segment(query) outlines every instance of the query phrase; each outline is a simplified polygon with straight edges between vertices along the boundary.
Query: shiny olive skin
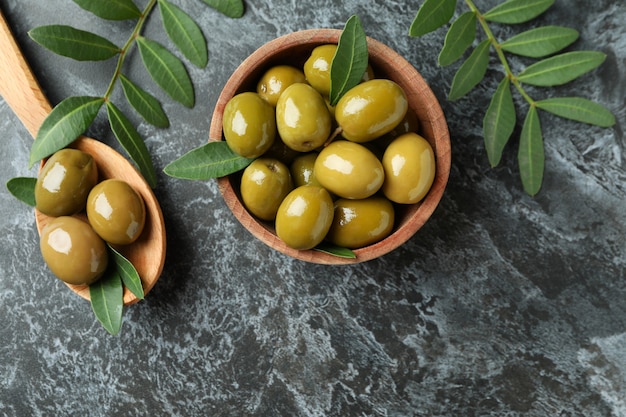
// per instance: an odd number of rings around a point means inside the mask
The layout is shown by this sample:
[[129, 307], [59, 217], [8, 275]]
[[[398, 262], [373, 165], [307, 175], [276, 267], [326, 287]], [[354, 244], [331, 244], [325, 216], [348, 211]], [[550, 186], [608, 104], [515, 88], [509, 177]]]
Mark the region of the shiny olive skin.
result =
[[227, 102], [223, 114], [223, 133], [226, 141], [232, 151], [245, 158], [256, 158], [265, 153], [272, 145], [276, 136], [276, 121], [274, 108], [263, 99], [256, 92], [245, 92], [236, 95]]
[[323, 97], [310, 85], [302, 83], [296, 83], [288, 87], [279, 98], [276, 107], [276, 122], [279, 135], [282, 140], [289, 148], [301, 152], [307, 152], [315, 149], [323, 145], [330, 135], [332, 119]]
[[342, 131], [342, 136], [349, 140], [360, 143], [373, 140], [393, 130], [404, 118], [408, 109], [408, 103], [406, 95], [400, 86], [391, 80], [383, 79], [374, 79], [357, 85], [345, 93], [338, 102], [335, 108], [335, 118]]
[[271, 158], [258, 158], [245, 168], [242, 174], [240, 189], [243, 202], [246, 208], [255, 216], [263, 220], [269, 221], [274, 220], [280, 204], [285, 197], [293, 188], [293, 184], [289, 168], [279, 160]]
[[84, 209], [89, 192], [97, 182], [98, 178], [97, 166], [92, 156], [77, 149], [66, 148], [55, 152], [45, 163], [38, 176], [35, 187], [35, 194], [36, 208], [44, 214], [55, 217], [74, 214]]
[[290, 166], [290, 170], [293, 181], [296, 187], [304, 185], [320, 185], [314, 174], [314, 163], [319, 153], [313, 152], [311, 153], [307, 153], [296, 157]]
[[314, 185], [305, 185], [294, 189], [285, 197], [278, 210], [275, 223], [276, 235], [289, 247], [300, 250], [310, 249], [318, 245], [325, 237], [332, 223], [334, 213], [333, 202], [329, 193], [322, 187]]
[[77, 285], [87, 285], [91, 284], [101, 277], [107, 267], [108, 259], [108, 252], [105, 242], [99, 237], [88, 223], [75, 217], [61, 216], [54, 219], [43, 228], [40, 240], [40, 249], [44, 260], [53, 274], [66, 283]]
[[96, 185], [89, 194], [86, 209], [88, 219], [95, 232], [106, 241], [113, 244], [124, 245], [132, 243], [138, 239], [144, 228], [146, 216], [145, 204], [142, 198], [133, 187], [124, 181], [116, 179], [107, 179]]
[[315, 175], [320, 184], [330, 192], [342, 198], [355, 199], [367, 198], [377, 192], [383, 184], [384, 178], [384, 172], [382, 164], [374, 154], [363, 145], [345, 140], [336, 140], [321, 150], [316, 160], [314, 166]]
[[383, 156], [382, 162], [385, 172], [385, 179], [382, 189], [385, 196], [391, 201], [402, 204], [411, 204], [416, 203], [423, 199], [431, 187], [435, 177], [436, 165], [433, 149], [426, 139], [415, 133], [407, 133], [396, 138], [387, 148]]
[[330, 67], [337, 48], [337, 44], [326, 44], [315, 47], [306, 61], [303, 68], [307, 82], [321, 94], [324, 96], [329, 96], [331, 82], [330, 79]]
[[256, 90], [260, 97], [267, 101], [271, 106], [275, 107], [279, 97], [289, 85], [296, 83], [302, 83], [307, 82], [303, 71], [295, 67], [288, 65], [277, 65], [266, 71], [258, 82]]
[[388, 236], [393, 229], [395, 216], [393, 205], [389, 200], [383, 197], [374, 196], [366, 199], [355, 200], [341, 199], [335, 201], [334, 218], [326, 239], [338, 246], [353, 249], [360, 248], [377, 242]]

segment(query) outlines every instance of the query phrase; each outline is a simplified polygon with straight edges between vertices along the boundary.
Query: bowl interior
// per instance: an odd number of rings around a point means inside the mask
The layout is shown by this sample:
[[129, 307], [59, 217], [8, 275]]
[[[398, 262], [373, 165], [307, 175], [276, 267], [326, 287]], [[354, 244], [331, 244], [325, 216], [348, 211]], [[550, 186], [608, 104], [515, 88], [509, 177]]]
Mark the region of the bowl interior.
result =
[[[430, 217], [440, 200], [448, 180], [451, 159], [448, 127], [442, 110], [432, 90], [414, 67], [395, 51], [378, 41], [368, 38], [369, 62], [377, 78], [388, 78], [399, 84], [406, 93], [410, 110], [414, 112], [420, 124], [420, 134], [429, 141], [434, 150], [436, 161], [436, 175], [431, 189], [421, 202], [413, 205], [396, 205], [396, 219], [393, 233], [380, 242], [355, 250], [356, 259], [342, 258], [314, 250], [295, 250], [286, 246], [275, 234], [273, 224], [255, 219], [243, 206], [239, 192], [240, 173], [218, 179], [218, 185], [226, 203], [238, 220], [256, 237], [274, 249], [295, 258], [310, 262], [326, 264], [348, 264], [366, 261], [384, 255], [407, 241]], [[242, 62], [227, 82], [216, 104], [211, 123], [209, 141], [223, 140], [222, 127], [222, 117], [225, 105], [236, 94], [247, 91], [255, 91], [257, 82], [265, 71], [274, 65], [287, 64], [301, 68], [313, 49], [319, 45], [338, 42], [341, 31], [333, 29], [316, 29], [300, 31], [280, 37], [263, 45]]]

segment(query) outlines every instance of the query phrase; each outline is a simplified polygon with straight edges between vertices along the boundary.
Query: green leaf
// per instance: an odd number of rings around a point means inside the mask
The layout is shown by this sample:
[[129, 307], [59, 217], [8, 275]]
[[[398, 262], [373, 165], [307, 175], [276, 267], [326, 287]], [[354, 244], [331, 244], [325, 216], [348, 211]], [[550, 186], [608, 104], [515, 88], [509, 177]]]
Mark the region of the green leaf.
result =
[[7, 189], [11, 194], [19, 200], [28, 205], [32, 207], [36, 207], [35, 192], [34, 192], [37, 179], [29, 177], [17, 177], [9, 180], [6, 184]]
[[44, 158], [65, 147], [86, 131], [93, 121], [105, 100], [101, 97], [75, 96], [66, 98], [56, 106], [43, 122], [39, 130], [30, 152], [30, 168], [36, 162]]
[[123, 310], [123, 284], [119, 273], [115, 267], [109, 267], [102, 278], [89, 286], [89, 290], [92, 309], [96, 317], [107, 331], [112, 335], [116, 335], [119, 331], [121, 327]]
[[132, 263], [119, 252], [109, 245], [109, 252], [112, 256], [124, 286], [139, 299], [144, 299], [144, 292], [141, 280], [139, 275]]
[[64, 25], [49, 25], [35, 28], [28, 32], [29, 35], [35, 42], [57, 54], [71, 58], [80, 61], [99, 61], [106, 60], [116, 55], [120, 52], [120, 48], [106, 39], [93, 33], [77, 29]]
[[543, 137], [539, 117], [536, 107], [531, 106], [525, 119], [520, 138], [520, 143], [518, 153], [518, 161], [520, 174], [524, 189], [529, 195], [533, 196], [537, 194], [541, 187], [544, 169], [544, 160]]
[[449, 100], [453, 101], [462, 97], [472, 89], [484, 78], [489, 61], [489, 53], [490, 41], [485, 38], [474, 50], [465, 62], [461, 66], [455, 75], [449, 94]]
[[190, 108], [195, 105], [194, 89], [188, 73], [182, 62], [178, 58], [157, 42], [139, 36], [136, 41], [143, 61], [146, 68], [154, 81], [173, 99]]
[[201, 69], [207, 66], [208, 60], [208, 53], [206, 40], [200, 28], [190, 16], [180, 8], [165, 0], [159, 0], [159, 7], [161, 14], [164, 29], [170, 38], [188, 60]]
[[486, 12], [483, 16], [486, 20], [499, 23], [512, 24], [522, 23], [528, 21], [537, 17], [547, 10], [556, 0], [510, 0], [496, 6], [490, 10]]
[[425, 0], [421, 7], [419, 9], [409, 29], [409, 35], [413, 37], [417, 37], [431, 32], [439, 28], [450, 21], [456, 8], [456, 0]]
[[354, 259], [356, 258], [356, 254], [351, 250], [347, 248], [336, 246], [327, 242], [323, 242], [314, 248], [314, 250], [343, 258]]
[[333, 107], [345, 93], [360, 82], [367, 68], [368, 62], [368, 48], [366, 36], [358, 16], [352, 15], [346, 22], [343, 30], [340, 36], [337, 49], [332, 61], [330, 71], [331, 86], [330, 89], [330, 103]]
[[545, 59], [529, 66], [518, 75], [518, 80], [525, 83], [537, 86], [552, 86], [561, 85], [571, 81], [584, 74], [593, 70], [603, 63], [606, 57], [604, 53], [596, 51], [575, 51], [561, 54]]
[[232, 18], [238, 18], [243, 16], [244, 10], [244, 5], [242, 0], [203, 0], [205, 3], [225, 15]]
[[126, 151], [131, 158], [137, 165], [140, 171], [148, 183], [153, 189], [156, 185], [156, 174], [152, 163], [150, 154], [143, 140], [130, 121], [111, 101], [107, 101], [106, 105], [108, 118], [110, 126], [118, 141]]
[[475, 38], [476, 34], [476, 17], [475, 13], [470, 11], [463, 14], [453, 22], [446, 35], [444, 45], [439, 55], [438, 59], [439, 65], [446, 66], [451, 64], [461, 57], [467, 48], [471, 45]]
[[560, 98], [554, 98], [537, 101], [536, 106], [540, 109], [551, 113], [561, 117], [584, 123], [605, 127], [613, 126], [616, 122], [615, 116], [610, 111], [600, 104], [584, 98], [574, 97], [564, 97]]
[[164, 168], [164, 172], [169, 176], [182, 179], [199, 180], [205, 180], [222, 177], [240, 171], [248, 165], [254, 160], [242, 157], [233, 152], [225, 141], [217, 141], [208, 143], [190, 151], [168, 165]]
[[534, 58], [538, 58], [550, 55], [560, 51], [574, 42], [578, 38], [579, 34], [575, 29], [557, 26], [545, 26], [526, 31], [512, 37], [501, 43], [501, 47], [505, 51], [522, 56]]
[[101, 18], [109, 20], [120, 20], [135, 19], [141, 17], [141, 12], [137, 7], [132, 0], [72, 0], [82, 8]]
[[128, 79], [128, 78], [121, 73], [120, 78], [121, 84], [126, 98], [131, 105], [148, 123], [161, 128], [166, 128], [170, 125], [169, 120], [158, 100], [153, 96]]
[[494, 167], [499, 164], [503, 150], [507, 143], [515, 127], [516, 121], [516, 113], [510, 87], [510, 82], [508, 78], [504, 78], [499, 84], [487, 110], [483, 121], [484, 139], [485, 146], [491, 166]]

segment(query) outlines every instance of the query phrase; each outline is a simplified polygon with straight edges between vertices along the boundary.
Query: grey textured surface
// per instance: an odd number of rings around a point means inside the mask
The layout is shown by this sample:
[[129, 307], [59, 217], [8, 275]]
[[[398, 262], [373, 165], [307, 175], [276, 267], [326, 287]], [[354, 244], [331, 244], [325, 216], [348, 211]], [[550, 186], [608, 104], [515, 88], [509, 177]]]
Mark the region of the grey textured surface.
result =
[[[499, 66], [493, 64], [485, 81], [466, 98], [452, 104], [444, 100], [457, 65], [441, 69], [435, 62], [445, 34], [444, 30], [414, 40], [406, 34], [421, 1], [246, 1], [247, 10], [242, 20], [225, 19], [199, 1], [174, 1], [196, 16], [209, 41], [210, 64], [204, 71], [189, 67], [197, 91], [197, 105], [190, 111], [168, 100], [150, 82], [134, 54], [128, 71], [163, 100], [173, 126], [163, 131], [139, 123], [159, 173], [158, 195], [166, 218], [169, 244], [165, 272], [145, 301], [126, 309], [121, 335], [109, 336], [95, 320], [88, 303], [77, 297], [47, 271], [40, 256], [32, 211], [11, 197], [3, 187], [0, 193], [0, 324], [0, 416], [246, 416], [626, 416], [626, 141], [626, 8], [622, 1], [559, 0], [537, 23], [568, 25], [582, 32], [573, 49], [597, 49], [608, 54], [603, 66], [575, 83], [551, 90], [535, 90], [536, 97], [580, 95], [599, 101], [616, 113], [617, 126], [605, 130], [543, 115], [546, 159], [545, 186], [534, 199], [523, 194], [517, 172], [515, 140], [507, 147], [500, 167], [490, 169], [481, 140], [482, 114], [499, 79]], [[238, 63], [267, 40], [301, 28], [340, 27], [353, 12], [360, 15], [368, 34], [399, 50], [422, 73], [442, 101], [452, 136], [453, 160], [449, 186], [433, 218], [405, 246], [380, 259], [351, 267], [334, 268], [294, 261], [254, 241], [227, 210], [214, 182], [188, 182], [171, 179], [160, 172], [164, 165], [207, 140], [210, 116], [221, 88]], [[72, 24], [123, 41], [132, 25], [96, 20], [69, 0], [2, 0], [0, 4], [52, 103], [70, 95], [103, 94], [114, 64], [76, 63], [43, 50], [27, 38], [27, 30], [48, 23]], [[2, 183], [15, 176], [35, 176], [26, 168], [31, 138], [4, 102], [0, 99], [0, 128], [3, 138], [0, 172]], [[104, 119], [98, 119], [89, 134], [115, 146]], [[148, 35], [166, 43], [155, 15], [147, 28]], [[497, 29], [496, 35], [503, 38], [529, 26]], [[483, 11], [497, 2], [478, 0], [477, 4]], [[513, 64], [520, 69], [527, 61], [515, 59]]]

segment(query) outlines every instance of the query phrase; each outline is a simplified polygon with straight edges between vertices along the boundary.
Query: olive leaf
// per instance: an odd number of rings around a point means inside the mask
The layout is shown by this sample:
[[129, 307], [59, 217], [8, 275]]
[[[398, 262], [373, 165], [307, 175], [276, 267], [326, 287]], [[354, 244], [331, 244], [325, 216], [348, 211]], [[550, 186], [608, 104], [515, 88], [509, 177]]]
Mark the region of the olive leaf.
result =
[[366, 36], [359, 18], [353, 14], [346, 22], [340, 36], [336, 52], [331, 62], [330, 75], [331, 82], [330, 91], [330, 103], [333, 107], [345, 93], [360, 82], [367, 68], [368, 62], [368, 48]]
[[118, 251], [110, 245], [108, 245], [109, 253], [115, 263], [118, 272], [125, 287], [140, 300], [144, 298], [144, 291], [140, 277], [137, 271], [131, 262], [127, 259]]
[[459, 59], [475, 39], [476, 33], [476, 17], [474, 13], [470, 11], [464, 13], [452, 23], [446, 35], [444, 45], [439, 55], [438, 60], [439, 64], [443, 66], [449, 65]]
[[32, 207], [36, 207], [35, 192], [35, 187], [37, 179], [30, 177], [17, 177], [11, 179], [7, 181], [6, 186], [8, 191], [16, 198], [26, 204]]
[[537, 108], [551, 113], [561, 117], [593, 125], [604, 127], [608, 127], [613, 126], [616, 122], [615, 116], [603, 106], [597, 103], [587, 99], [578, 97], [560, 97], [541, 100], [535, 103]]
[[198, 180], [205, 180], [222, 177], [240, 171], [251, 163], [253, 159], [245, 158], [240, 156], [233, 152], [225, 141], [217, 141], [213, 142], [209, 142], [188, 152], [169, 164], [164, 168], [164, 172], [169, 176], [181, 179]]
[[32, 167], [34, 163], [50, 155], [60, 149], [67, 146], [82, 134], [94, 120], [99, 110], [102, 106], [105, 100], [101, 97], [77, 96], [75, 97], [69, 97], [60, 102], [45, 119], [38, 132], [35, 140], [31, 148], [29, 165]]
[[485, 20], [499, 23], [514, 24], [523, 23], [535, 18], [543, 13], [554, 4], [555, 0], [509, 0], [495, 7], [483, 14]]
[[356, 259], [356, 254], [350, 249], [334, 245], [330, 243], [326, 242], [322, 242], [313, 249], [317, 251], [344, 258], [352, 259]]
[[200, 28], [190, 16], [181, 9], [173, 4], [165, 0], [159, 0], [159, 8], [161, 13], [163, 25], [166, 32], [174, 43], [187, 59], [199, 68], [204, 68], [208, 62], [208, 54], [206, 41]]
[[123, 285], [121, 277], [115, 263], [111, 262], [104, 275], [94, 283], [89, 286], [89, 291], [92, 309], [97, 319], [108, 332], [113, 335], [118, 334], [121, 328], [123, 311]]
[[49, 25], [35, 28], [29, 31], [28, 34], [35, 42], [57, 54], [71, 58], [80, 61], [97, 61], [106, 60], [120, 53], [121, 49], [117, 46], [103, 37], [87, 31], [76, 29], [70, 26], [62, 25]]
[[604, 62], [606, 54], [596, 51], [573, 51], [550, 57], [529, 66], [517, 76], [518, 80], [525, 83], [537, 86], [555, 86], [567, 83], [596, 68]]
[[242, 16], [244, 12], [244, 5], [242, 0], [203, 0], [205, 3], [225, 15], [232, 18], [238, 18]]
[[169, 120], [160, 103], [154, 96], [144, 90], [121, 73], [120, 78], [121, 84], [126, 98], [130, 105], [149, 123], [157, 127], [164, 128], [169, 127]]
[[473, 51], [469, 57], [460, 67], [457, 71], [453, 80], [449, 94], [449, 100], [454, 101], [462, 97], [470, 91], [484, 78], [489, 62], [489, 53], [490, 41], [487, 39], [481, 42]]
[[456, 0], [426, 0], [419, 9], [409, 29], [410, 36], [417, 37], [431, 32], [439, 28], [450, 21], [454, 14], [456, 7]]
[[579, 35], [578, 31], [570, 28], [557, 26], [545, 26], [532, 29], [518, 34], [508, 39], [501, 43], [502, 50], [518, 55], [534, 58], [544, 57], [560, 51], [571, 44], [578, 39]]
[[84, 9], [103, 19], [112, 20], [120, 20], [135, 19], [141, 17], [141, 12], [132, 0], [72, 0], [77, 4]]
[[525, 119], [520, 137], [520, 143], [518, 151], [518, 161], [523, 187], [526, 193], [532, 196], [536, 195], [540, 189], [543, 180], [544, 162], [543, 135], [537, 110], [535, 106], [531, 106]]
[[484, 139], [485, 147], [491, 166], [494, 167], [499, 164], [503, 150], [515, 128], [516, 120], [516, 116], [514, 104], [510, 88], [510, 83], [509, 79], [505, 77], [499, 84], [495, 93], [486, 112], [483, 122]]
[[134, 162], [138, 165], [139, 170], [152, 188], [156, 187], [156, 174], [151, 159], [150, 154], [143, 140], [130, 121], [111, 101], [107, 101], [106, 105], [108, 118], [111, 129], [119, 142], [129, 155]]
[[189, 108], [193, 107], [195, 103], [193, 84], [185, 67], [181, 60], [163, 46], [157, 42], [143, 37], [138, 37], [136, 41], [145, 67], [152, 78], [171, 98], [179, 102]]

